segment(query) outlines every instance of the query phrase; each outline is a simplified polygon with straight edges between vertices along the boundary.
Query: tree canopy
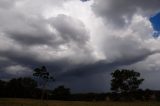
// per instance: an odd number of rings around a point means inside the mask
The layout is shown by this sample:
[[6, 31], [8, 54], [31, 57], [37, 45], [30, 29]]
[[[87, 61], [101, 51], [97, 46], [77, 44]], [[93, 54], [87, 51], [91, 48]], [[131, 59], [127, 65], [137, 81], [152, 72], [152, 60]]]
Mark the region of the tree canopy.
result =
[[137, 90], [144, 80], [143, 78], [140, 78], [140, 73], [133, 70], [123, 69], [121, 70], [117, 70], [112, 73], [111, 72], [112, 77], [111, 84], [111, 90], [118, 93], [128, 92], [132, 92]]

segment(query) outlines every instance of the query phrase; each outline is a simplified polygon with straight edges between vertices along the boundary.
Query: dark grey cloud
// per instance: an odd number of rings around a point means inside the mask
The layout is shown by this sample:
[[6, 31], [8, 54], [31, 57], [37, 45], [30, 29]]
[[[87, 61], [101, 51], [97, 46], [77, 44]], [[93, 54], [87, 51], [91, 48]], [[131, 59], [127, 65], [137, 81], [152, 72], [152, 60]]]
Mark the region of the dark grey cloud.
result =
[[112, 23], [116, 25], [114, 26], [118, 26], [120, 27], [125, 25], [126, 24], [127, 24], [125, 20], [129, 20], [130, 21], [135, 14], [136, 13], [140, 13], [142, 15], [146, 16], [150, 16], [159, 11], [159, 9], [160, 1], [158, 0], [133, 0], [135, 1], [125, 0], [95, 0], [93, 5], [93, 9], [97, 15], [104, 18], [107, 22], [111, 22]]
[[[88, 56], [87, 60], [92, 57], [91, 49], [88, 47], [89, 34], [86, 30], [85, 27], [81, 21], [77, 19], [72, 18], [71, 16], [63, 15], [58, 15], [57, 17], [53, 17], [49, 19], [44, 19], [41, 17], [34, 19], [36, 18], [26, 17], [25, 15], [17, 13], [12, 13], [14, 12], [10, 11], [13, 15], [8, 14], [10, 13], [5, 13], [5, 11], [3, 11], [3, 16], [4, 14], [1, 24], [1, 40], [0, 55], [3, 57], [7, 58], [9, 62], [4, 62], [8, 65], [3, 65], [2, 64], [1, 69], [5, 73], [5, 69], [11, 69], [6, 67], [21, 65], [20, 66], [28, 67], [28, 69], [33, 69], [38, 66], [43, 65], [44, 65], [48, 66], [49, 70], [53, 71], [58, 74], [65, 70], [70, 68], [72, 64], [79, 63], [77, 59], [75, 58], [80, 58], [81, 60], [79, 61], [85, 60]], [[25, 75], [29, 75], [25, 73], [27, 72], [27, 71], [23, 71], [21, 72]], [[28, 71], [28, 74], [29, 73], [32, 71]], [[8, 73], [3, 75], [6, 76], [7, 74]], [[59, 55], [60, 53], [60, 56], [56, 56]], [[77, 56], [75, 55], [80, 54]], [[8, 76], [10, 76], [9, 73]]]
[[61, 36], [61, 39], [64, 39], [64, 41], [69, 42], [73, 42], [81, 44], [81, 45], [86, 43], [89, 39], [89, 37], [84, 25], [83, 24], [83, 23], [77, 20], [67, 16], [63, 15], [59, 15], [58, 17], [54, 19], [55, 18], [51, 19], [51, 20], [53, 27], [55, 27], [56, 30], [59, 36]]
[[12, 39], [21, 44], [28, 45], [42, 45], [40, 44], [52, 45], [52, 47], [54, 47], [71, 43], [75, 43], [76, 46], [80, 46], [81, 48], [82, 44], [84, 47], [89, 39], [88, 33], [85, 28], [85, 27], [82, 22], [69, 16], [63, 15], [59, 15], [56, 17], [54, 17], [48, 20], [40, 19], [42, 18], [37, 19], [27, 18], [23, 16], [12, 16], [13, 21], [15, 19], [17, 23], [17, 24], [3, 28], [1, 29], [4, 29], [4, 33]]
[[17, 17], [12, 17], [12, 21], [13, 20], [15, 19], [17, 22], [18, 23], [12, 26], [7, 27], [9, 28], [5, 28], [4, 32], [6, 35], [7, 36], [11, 38], [12, 39], [13, 39], [21, 44], [28, 45], [45, 44], [51, 43], [51, 41], [54, 37], [54, 33], [53, 35], [47, 28], [47, 22], [44, 21], [46, 20], [39, 18], [41, 19], [37, 19], [27, 18], [22, 15], [18, 16], [20, 17], [15, 16]]
[[106, 74], [102, 73], [104, 74], [96, 74], [91, 76], [87, 75], [89, 76], [85, 76], [80, 78], [72, 77], [68, 77], [66, 78], [65, 76], [65, 80], [61, 81], [58, 81], [59, 84], [64, 84], [66, 86], [70, 87], [72, 92], [79, 92], [77, 93], [82, 92], [82, 93], [87, 92], [87, 93], [90, 92], [100, 92], [100, 93], [104, 92], [109, 91], [110, 87], [109, 89], [110, 77], [110, 73], [104, 73]]
[[149, 56], [159, 53], [159, 51], [153, 51], [155, 52], [148, 51], [144, 51], [144, 54], [138, 54], [137, 56], [128, 58], [124, 56], [119, 59], [112, 61], [114, 62], [109, 62], [109, 63], [105, 61], [100, 61], [93, 64], [83, 65], [79, 65], [79, 66], [74, 68], [74, 69], [66, 71], [65, 73], [62, 73], [63, 78], [64, 76], [73, 77], [81, 77], [94, 75], [100, 73], [104, 73], [111, 72], [115, 69], [119, 67], [130, 65], [134, 64], [135, 63], [143, 61], [149, 57]]
[[90, 0], [88, 0], [81, 0], [79, 1], [86, 2]]
[[14, 6], [14, 4], [16, 0], [1, 0], [0, 3], [0, 8], [4, 9], [8, 9]]

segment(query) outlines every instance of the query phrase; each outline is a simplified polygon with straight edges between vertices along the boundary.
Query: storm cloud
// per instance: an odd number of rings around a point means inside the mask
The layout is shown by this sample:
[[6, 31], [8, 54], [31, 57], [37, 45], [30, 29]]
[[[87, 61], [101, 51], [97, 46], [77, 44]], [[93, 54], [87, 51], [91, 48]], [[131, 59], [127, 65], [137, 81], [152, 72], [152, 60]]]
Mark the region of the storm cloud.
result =
[[93, 9], [98, 16], [101, 16], [108, 21], [109, 21], [114, 24], [117, 24], [114, 26], [123, 26], [127, 24], [127, 22], [131, 22], [130, 21], [135, 14], [140, 14], [144, 16], [149, 16], [153, 15], [157, 12], [159, 12], [159, 8], [160, 2], [157, 0], [151, 0], [153, 1], [147, 0], [137, 0], [133, 2], [132, 2], [128, 0], [118, 0], [120, 1], [114, 0], [96, 0], [93, 5]]
[[[156, 39], [152, 37], [154, 31], [149, 20], [150, 17], [159, 11], [159, 6], [160, 2], [156, 0], [151, 1], [141, 0], [132, 1], [128, 0], [87, 0], [86, 2], [82, 2], [82, 0], [46, 0], [45, 2], [42, 0], [1, 0], [0, 3], [0, 66], [0, 79], [9, 79], [14, 77], [27, 76], [32, 76], [32, 70], [37, 67], [45, 65], [51, 73], [55, 75], [56, 79], [55, 86], [58, 85], [63, 84], [71, 88], [75, 92], [80, 92], [95, 91], [100, 92], [109, 90], [110, 73], [115, 69], [120, 68], [132, 68], [143, 73], [144, 78], [148, 77], [148, 72], [156, 71], [158, 74], [159, 65], [158, 65], [160, 57], [160, 50], [158, 45], [160, 44], [159, 38]], [[157, 79], [151, 78], [142, 86], [145, 88]]]

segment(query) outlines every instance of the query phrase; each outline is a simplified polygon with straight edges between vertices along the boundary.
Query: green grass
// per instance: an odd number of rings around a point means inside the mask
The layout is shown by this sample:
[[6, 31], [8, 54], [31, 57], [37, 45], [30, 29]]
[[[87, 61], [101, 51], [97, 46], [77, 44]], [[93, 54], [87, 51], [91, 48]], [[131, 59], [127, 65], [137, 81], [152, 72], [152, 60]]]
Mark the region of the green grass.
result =
[[52, 100], [47, 101], [43, 101], [43, 102], [39, 100], [29, 99], [12, 99], [14, 98], [7, 99], [3, 98], [5, 99], [0, 99], [0, 106], [160, 106], [160, 102], [104, 102], [106, 101], [102, 102], [89, 102], [73, 101], [50, 101]]

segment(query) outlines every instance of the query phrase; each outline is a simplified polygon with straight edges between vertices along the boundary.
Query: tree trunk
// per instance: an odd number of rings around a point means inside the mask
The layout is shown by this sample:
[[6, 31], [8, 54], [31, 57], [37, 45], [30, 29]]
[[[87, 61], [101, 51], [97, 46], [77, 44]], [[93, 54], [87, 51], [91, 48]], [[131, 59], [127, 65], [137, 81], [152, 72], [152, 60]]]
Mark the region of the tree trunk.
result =
[[46, 86], [48, 81], [46, 81], [42, 89], [41, 100], [43, 100], [46, 92]]

